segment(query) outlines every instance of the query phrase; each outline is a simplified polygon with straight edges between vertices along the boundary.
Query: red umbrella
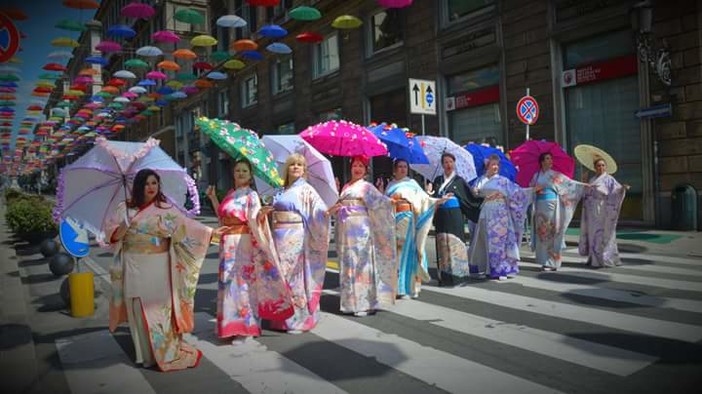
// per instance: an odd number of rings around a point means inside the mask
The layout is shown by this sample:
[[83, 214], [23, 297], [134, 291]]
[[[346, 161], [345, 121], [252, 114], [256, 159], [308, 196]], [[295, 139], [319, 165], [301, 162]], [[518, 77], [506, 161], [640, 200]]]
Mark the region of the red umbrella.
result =
[[552, 169], [572, 178], [575, 170], [575, 160], [564, 151], [558, 143], [542, 140], [529, 140], [513, 150], [510, 154], [510, 158], [518, 170], [516, 178], [517, 183], [523, 187], [527, 187], [533, 177], [540, 169], [539, 156], [544, 153], [550, 153], [553, 160], [553, 165]]
[[22, 10], [18, 8], [14, 7], [4, 7], [0, 9], [0, 12], [3, 13], [13, 20], [26, 20], [28, 17], [26, 13]]
[[44, 71], [45, 70], [50, 71], [65, 71], [66, 69], [63, 65], [56, 63], [48, 63], [43, 66]]
[[212, 70], [214, 67], [210, 64], [206, 62], [195, 62], [193, 65], [194, 68], [200, 70]]
[[107, 83], [107, 85], [116, 86], [123, 86], [127, 83], [123, 80], [118, 78], [111, 78]]
[[43, 110], [43, 107], [38, 105], [31, 105], [27, 107], [27, 110], [34, 111], [39, 111]]
[[280, 0], [247, 0], [247, 3], [252, 6], [273, 7], [277, 6], [280, 2]]
[[365, 156], [370, 157], [387, 155], [388, 151], [386, 147], [379, 138], [370, 131], [364, 127], [354, 123], [346, 121], [333, 121], [333, 120], [314, 125], [301, 132], [300, 136], [322, 153], [339, 156]]
[[296, 38], [298, 41], [308, 43], [318, 43], [323, 41], [323, 37], [321, 34], [314, 32], [304, 32], [297, 35]]
[[69, 8], [78, 9], [98, 9], [100, 5], [97, 1], [93, 0], [64, 0], [63, 5]]

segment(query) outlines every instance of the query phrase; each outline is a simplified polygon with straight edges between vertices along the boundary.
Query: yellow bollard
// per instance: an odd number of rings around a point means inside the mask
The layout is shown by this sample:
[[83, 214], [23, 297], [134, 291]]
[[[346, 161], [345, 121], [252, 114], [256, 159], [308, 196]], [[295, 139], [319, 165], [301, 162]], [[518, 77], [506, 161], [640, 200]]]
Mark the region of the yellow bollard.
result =
[[93, 272], [81, 272], [79, 273], [73, 273], [69, 274], [69, 289], [70, 295], [71, 313], [73, 317], [83, 317], [92, 316], [94, 313], [94, 287]]

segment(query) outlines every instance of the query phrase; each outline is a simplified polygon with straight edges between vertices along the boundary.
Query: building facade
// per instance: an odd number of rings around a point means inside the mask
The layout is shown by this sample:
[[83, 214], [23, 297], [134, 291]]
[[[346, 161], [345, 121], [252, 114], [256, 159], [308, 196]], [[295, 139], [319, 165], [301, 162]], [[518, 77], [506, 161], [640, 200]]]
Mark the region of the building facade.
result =
[[[195, 116], [224, 117], [263, 134], [292, 134], [320, 121], [343, 118], [359, 123], [392, 122], [418, 133], [448, 136], [457, 143], [486, 142], [513, 148], [525, 141], [527, 131], [516, 115], [517, 101], [528, 92], [540, 103], [539, 121], [530, 127], [530, 138], [558, 141], [571, 155], [576, 144], [593, 144], [609, 152], [619, 163], [618, 180], [631, 186], [620, 218], [627, 223], [666, 228], [671, 226], [671, 198], [678, 185], [688, 184], [697, 190], [698, 207], [702, 204], [702, 6], [698, 0], [417, 0], [406, 9], [382, 9], [375, 0], [281, 0], [279, 7], [250, 7], [245, 0], [212, 0], [208, 1], [154, 1], [160, 8], [163, 27], [185, 35], [195, 33], [191, 27], [174, 25], [171, 12], [181, 6], [200, 7], [209, 22], [196, 28], [219, 39], [210, 51], [227, 50], [236, 39], [252, 38], [263, 48], [272, 41], [256, 33], [266, 24], [277, 23], [290, 33], [280, 41], [293, 48], [290, 55], [273, 54], [261, 49], [264, 60], [244, 60], [245, 68], [232, 72], [214, 87], [170, 104], [160, 115], [131, 126], [122, 136], [128, 139], [143, 139], [151, 135], [164, 139], [174, 157], [197, 176], [201, 185], [214, 184], [223, 189], [231, 186], [230, 159], [192, 129]], [[410, 113], [408, 78], [433, 80], [436, 84], [437, 116], [421, 116]], [[289, 10], [301, 5], [314, 6], [323, 14], [320, 20], [303, 23], [289, 18]], [[249, 23], [244, 29], [227, 29], [215, 25], [218, 16], [236, 13]], [[360, 18], [363, 23], [358, 29], [333, 29], [332, 20], [345, 13]], [[374, 176], [390, 176], [390, 162], [385, 159], [374, 159]], [[316, 32], [323, 38], [317, 43], [301, 43], [294, 37], [305, 32]], [[344, 179], [349, 162], [334, 160], [335, 171]], [[696, 221], [702, 225], [702, 209]], [[104, 19], [108, 11], [97, 14]]]

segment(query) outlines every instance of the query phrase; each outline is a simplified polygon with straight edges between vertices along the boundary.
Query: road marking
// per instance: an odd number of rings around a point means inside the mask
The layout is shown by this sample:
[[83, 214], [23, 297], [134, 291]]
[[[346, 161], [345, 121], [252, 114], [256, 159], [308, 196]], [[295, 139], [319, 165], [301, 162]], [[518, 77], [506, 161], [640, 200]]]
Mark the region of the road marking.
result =
[[564, 319], [598, 325], [625, 331], [695, 343], [702, 339], [702, 327], [642, 317], [627, 314], [557, 302], [468, 286], [452, 288], [424, 287], [424, 290], [491, 304], [513, 309]]
[[72, 394], [113, 393], [156, 393], [144, 376], [107, 330], [99, 331], [56, 340], [55, 342], [65, 375]]
[[399, 371], [442, 389], [454, 393], [465, 392], [468, 386], [478, 388], [481, 393], [501, 393], [512, 392], [517, 389], [521, 393], [553, 393], [559, 391], [454, 355], [411, 341], [393, 334], [389, 334], [330, 313], [322, 312], [322, 318], [313, 333], [320, 337], [389, 366]]
[[[702, 271], [698, 270], [674, 267], [671, 267], [659, 265], [655, 265], [655, 263], [649, 264], [627, 264], [625, 261], [623, 264], [617, 267], [618, 268], [629, 270], [643, 271], [657, 273], [670, 274], [674, 274], [686, 276], [702, 277]], [[702, 285], [700, 285], [700, 289], [702, 290]]]
[[268, 350], [266, 346], [251, 338], [247, 339], [243, 344], [235, 346], [229, 345], [215, 336], [214, 318], [209, 314], [199, 311], [195, 316], [196, 321], [194, 333], [184, 335], [188, 343], [192, 344], [202, 351], [205, 357], [251, 393], [346, 393], [336, 386], [307, 369], [292, 361], [277, 352]]

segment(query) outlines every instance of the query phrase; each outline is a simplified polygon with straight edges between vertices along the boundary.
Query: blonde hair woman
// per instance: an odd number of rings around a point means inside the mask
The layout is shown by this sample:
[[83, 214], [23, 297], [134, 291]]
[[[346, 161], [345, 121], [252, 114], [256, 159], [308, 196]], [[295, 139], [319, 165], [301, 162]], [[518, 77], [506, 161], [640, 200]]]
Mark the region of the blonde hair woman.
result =
[[258, 218], [265, 223], [267, 213], [272, 212], [271, 228], [272, 240], [271, 244], [278, 256], [281, 274], [291, 289], [295, 315], [284, 321], [273, 321], [270, 328], [288, 331], [292, 335], [313, 329], [319, 320], [319, 306], [325, 273], [329, 241], [328, 236], [329, 225], [325, 212], [327, 207], [315, 189], [306, 181], [307, 173], [307, 163], [304, 156], [294, 153], [287, 158], [283, 172], [284, 178], [284, 191], [275, 197], [271, 207], [266, 208]]

